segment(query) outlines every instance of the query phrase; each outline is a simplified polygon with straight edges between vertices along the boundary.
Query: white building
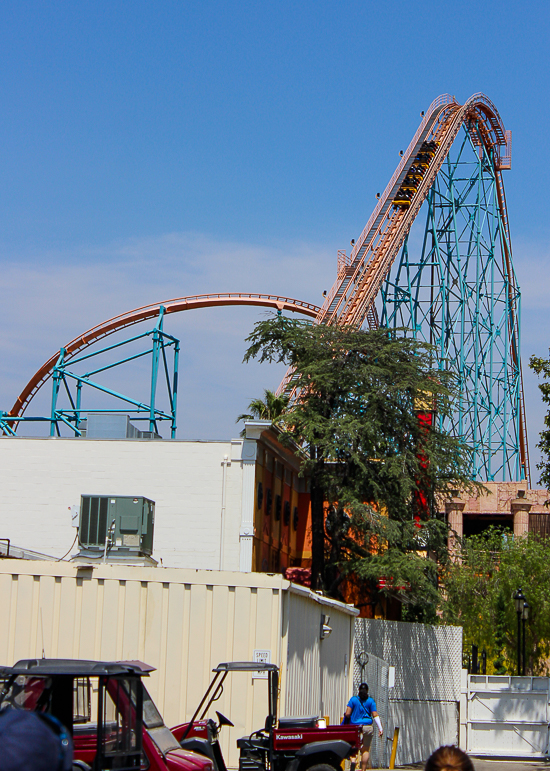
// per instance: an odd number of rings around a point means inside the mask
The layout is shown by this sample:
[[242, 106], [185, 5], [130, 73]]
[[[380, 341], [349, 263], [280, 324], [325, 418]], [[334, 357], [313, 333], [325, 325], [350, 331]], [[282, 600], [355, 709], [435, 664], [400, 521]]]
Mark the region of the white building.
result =
[[299, 464], [293, 452], [280, 446], [268, 420], [246, 422], [246, 437], [224, 441], [190, 441], [142, 439], [50, 438], [0, 437], [0, 471], [2, 483], [0, 502], [0, 555], [6, 553], [8, 538], [11, 546], [58, 558], [74, 556], [79, 549], [71, 523], [71, 509], [78, 510], [82, 495], [116, 497], [120, 496], [143, 497], [155, 502], [153, 558], [163, 566], [214, 570], [277, 572], [308, 557], [308, 531], [307, 524], [309, 497], [304, 491], [304, 482], [298, 478]]
[[250, 572], [252, 564], [253, 528], [257, 440], [269, 423], [247, 423], [247, 438], [224, 441], [158, 441], [143, 439], [88, 439], [4, 437], [0, 439], [0, 470], [2, 481], [2, 495], [0, 499], [0, 539], [9, 539], [12, 547], [21, 547], [57, 558], [76, 553], [75, 531], [71, 526], [70, 507], [79, 506], [81, 495], [143, 496], [156, 502], [153, 557], [165, 566]]

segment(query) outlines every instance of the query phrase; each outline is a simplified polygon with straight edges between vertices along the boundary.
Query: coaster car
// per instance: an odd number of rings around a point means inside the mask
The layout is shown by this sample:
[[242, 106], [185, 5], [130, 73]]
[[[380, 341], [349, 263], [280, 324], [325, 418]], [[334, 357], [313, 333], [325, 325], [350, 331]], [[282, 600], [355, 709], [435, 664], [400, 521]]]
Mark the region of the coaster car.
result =
[[407, 177], [402, 184], [399, 192], [401, 192], [409, 190], [415, 192], [418, 188], [419, 180], [415, 178], [409, 178]]

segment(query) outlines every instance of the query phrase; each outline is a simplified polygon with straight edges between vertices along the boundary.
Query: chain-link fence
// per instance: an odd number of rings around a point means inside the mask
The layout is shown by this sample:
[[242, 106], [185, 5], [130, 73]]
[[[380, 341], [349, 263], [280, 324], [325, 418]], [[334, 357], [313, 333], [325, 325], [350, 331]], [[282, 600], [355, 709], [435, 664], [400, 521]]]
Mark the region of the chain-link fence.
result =
[[355, 626], [355, 651], [364, 650], [375, 655], [395, 667], [395, 685], [390, 695], [391, 700], [453, 701], [458, 702], [460, 698], [460, 681], [462, 665], [462, 628], [450, 626], [432, 626], [423, 624], [365, 619], [357, 619]]
[[[403, 765], [425, 760], [433, 750], [442, 744], [456, 744], [458, 740], [458, 703], [460, 699], [462, 656], [462, 628], [368, 619], [356, 619], [354, 649], [355, 653], [354, 688], [363, 680], [369, 684], [369, 692], [375, 699], [385, 732], [382, 742], [378, 739], [376, 730], [373, 742], [372, 767], [387, 767], [394, 727], [399, 725], [400, 733], [396, 764]], [[389, 667], [395, 667], [395, 679], [393, 688], [388, 688]]]

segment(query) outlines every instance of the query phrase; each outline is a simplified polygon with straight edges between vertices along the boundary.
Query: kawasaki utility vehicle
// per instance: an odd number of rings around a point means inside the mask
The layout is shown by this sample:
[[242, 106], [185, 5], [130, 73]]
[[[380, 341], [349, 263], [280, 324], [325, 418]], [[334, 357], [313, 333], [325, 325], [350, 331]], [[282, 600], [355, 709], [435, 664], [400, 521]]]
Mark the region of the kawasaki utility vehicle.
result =
[[218, 735], [222, 725], [233, 726], [232, 722], [217, 711], [218, 722], [205, 718], [211, 706], [221, 695], [224, 681], [229, 673], [240, 673], [267, 672], [268, 681], [269, 705], [264, 727], [238, 740], [237, 745], [240, 751], [239, 771], [328, 771], [339, 770], [342, 760], [356, 754], [361, 742], [360, 727], [349, 725], [325, 726], [325, 719], [318, 716], [277, 718], [277, 708], [279, 671], [277, 665], [254, 662], [231, 662], [219, 664], [213, 671], [214, 676], [191, 721], [171, 729], [182, 747], [207, 756], [212, 762], [216, 771], [227, 771], [218, 740]]
[[142, 678], [154, 669], [140, 662], [103, 662], [53, 659], [21, 660], [12, 667], [0, 667], [0, 680], [4, 682], [0, 695], [0, 709], [11, 708], [28, 710], [51, 715], [61, 723], [72, 737], [74, 746], [73, 770], [94, 771], [142, 769], [152, 771], [214, 771], [209, 759], [183, 749], [166, 726], [142, 682]]

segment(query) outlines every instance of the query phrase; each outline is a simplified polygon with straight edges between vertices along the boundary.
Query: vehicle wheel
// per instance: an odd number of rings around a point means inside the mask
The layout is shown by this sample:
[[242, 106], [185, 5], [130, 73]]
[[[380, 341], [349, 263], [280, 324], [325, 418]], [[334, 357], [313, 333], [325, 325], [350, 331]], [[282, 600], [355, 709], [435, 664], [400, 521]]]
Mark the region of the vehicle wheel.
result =
[[341, 771], [339, 767], [337, 768], [327, 763], [320, 763], [307, 768], [307, 771]]

